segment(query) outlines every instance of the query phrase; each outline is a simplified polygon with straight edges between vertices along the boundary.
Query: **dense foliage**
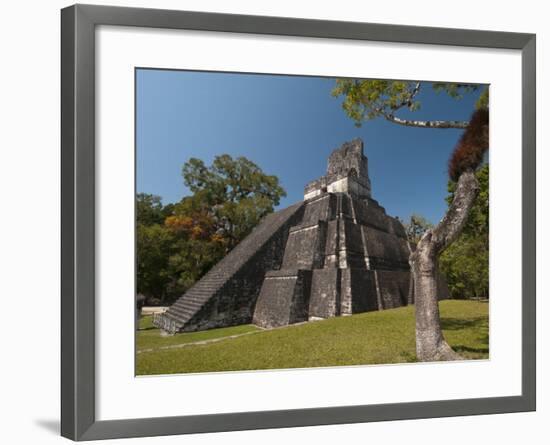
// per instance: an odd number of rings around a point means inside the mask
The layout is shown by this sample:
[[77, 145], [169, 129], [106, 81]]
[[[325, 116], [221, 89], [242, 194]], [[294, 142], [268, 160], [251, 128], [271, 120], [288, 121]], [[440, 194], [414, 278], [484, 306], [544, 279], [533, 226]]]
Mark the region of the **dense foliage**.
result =
[[[445, 274], [452, 298], [489, 298], [489, 166], [486, 164], [476, 172], [480, 190], [473, 207], [470, 212], [467, 222], [459, 238], [444, 251], [439, 260], [441, 270]], [[450, 181], [448, 187], [449, 195], [446, 200], [451, 203], [456, 186], [455, 182]]]
[[137, 220], [137, 291], [148, 299], [148, 304], [167, 304], [179, 297], [252, 230], [264, 216], [271, 212], [286, 192], [280, 185], [277, 177], [265, 174], [257, 165], [243, 157], [234, 159], [228, 155], [216, 156], [211, 166], [206, 166], [201, 160], [192, 158], [183, 166], [182, 173], [185, 184], [192, 193], [177, 203], [163, 206], [160, 197], [148, 194], [138, 194], [136, 206]]

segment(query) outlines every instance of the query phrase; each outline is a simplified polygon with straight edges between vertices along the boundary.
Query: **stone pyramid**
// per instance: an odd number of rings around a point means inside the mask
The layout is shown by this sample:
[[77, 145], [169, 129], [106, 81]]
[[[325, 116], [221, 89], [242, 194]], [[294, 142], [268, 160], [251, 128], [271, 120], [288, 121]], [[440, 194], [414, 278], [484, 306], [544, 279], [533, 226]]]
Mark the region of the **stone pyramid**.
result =
[[154, 325], [171, 333], [250, 323], [269, 328], [318, 319], [397, 307], [413, 303], [414, 297], [408, 260], [411, 249], [403, 226], [398, 219], [386, 215], [385, 210], [372, 198], [367, 159], [363, 153], [363, 141], [356, 139], [333, 151], [328, 160], [327, 174], [305, 186], [304, 201], [268, 216], [234, 249], [163, 314], [154, 317]]
[[306, 185], [304, 197], [306, 206], [302, 220], [290, 229], [280, 270], [267, 271], [254, 313], [253, 323], [263, 327], [275, 327], [310, 320], [403, 306], [413, 302], [408, 260], [410, 249], [404, 228], [397, 219], [387, 216], [384, 209], [372, 198], [367, 159], [363, 153], [363, 144], [361, 140], [354, 140], [333, 151], [329, 158], [326, 175]]

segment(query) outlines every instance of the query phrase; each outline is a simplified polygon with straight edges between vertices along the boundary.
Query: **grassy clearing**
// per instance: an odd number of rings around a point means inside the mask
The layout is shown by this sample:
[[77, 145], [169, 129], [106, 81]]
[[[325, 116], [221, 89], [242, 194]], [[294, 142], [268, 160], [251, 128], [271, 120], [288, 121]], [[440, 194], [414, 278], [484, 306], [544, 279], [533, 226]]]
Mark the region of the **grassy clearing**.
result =
[[[265, 331], [247, 325], [195, 333], [180, 334], [172, 337], [161, 337], [158, 330], [148, 325], [148, 320], [141, 321], [145, 329], [137, 333], [138, 349], [157, 348], [150, 352], [143, 352], [137, 355], [137, 375], [201, 372], [316, 367], [347, 365], [399, 363], [415, 361], [414, 316], [414, 306], [384, 311], [365, 313], [347, 317], [340, 317]], [[488, 359], [488, 304], [482, 302], [450, 300], [441, 302], [442, 325], [446, 339], [455, 350], [468, 359]], [[180, 348], [160, 349], [160, 347], [224, 337], [253, 331], [258, 331], [236, 338], [230, 338], [207, 344], [195, 344]]]

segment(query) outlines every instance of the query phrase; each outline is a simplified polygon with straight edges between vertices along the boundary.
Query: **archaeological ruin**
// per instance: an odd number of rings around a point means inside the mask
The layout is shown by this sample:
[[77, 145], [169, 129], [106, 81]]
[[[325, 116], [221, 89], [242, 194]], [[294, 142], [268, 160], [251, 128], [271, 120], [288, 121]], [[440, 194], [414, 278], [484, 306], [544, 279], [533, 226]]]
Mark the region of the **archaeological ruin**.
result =
[[[156, 326], [169, 333], [193, 331], [250, 323], [267, 329], [305, 321], [398, 307], [415, 302], [408, 260], [411, 249], [403, 226], [399, 220], [387, 215], [384, 209], [371, 196], [371, 185], [368, 173], [368, 161], [363, 152], [363, 141], [356, 139], [333, 151], [329, 158], [326, 175], [306, 185], [303, 201], [266, 216], [254, 230], [165, 312], [156, 315], [153, 321]], [[440, 298], [446, 298], [448, 292], [445, 285], [441, 283]]]

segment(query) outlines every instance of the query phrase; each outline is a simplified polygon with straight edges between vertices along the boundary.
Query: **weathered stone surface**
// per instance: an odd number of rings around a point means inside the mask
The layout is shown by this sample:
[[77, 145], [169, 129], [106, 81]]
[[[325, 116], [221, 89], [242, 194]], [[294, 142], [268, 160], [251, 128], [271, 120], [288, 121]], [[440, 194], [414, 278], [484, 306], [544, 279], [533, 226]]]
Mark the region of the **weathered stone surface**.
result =
[[332, 194], [325, 194], [309, 201], [305, 209], [303, 223], [315, 223], [318, 221], [324, 221], [333, 220], [336, 216], [336, 195]]
[[326, 318], [340, 315], [341, 303], [341, 269], [335, 268], [313, 269], [311, 292], [309, 303], [309, 311], [308, 318], [312, 319], [319, 318]]
[[406, 239], [400, 238], [390, 233], [384, 232], [376, 228], [360, 225], [365, 243], [365, 247], [371, 267], [375, 269], [386, 269], [391, 270], [395, 269], [402, 270], [409, 270], [408, 260], [410, 252]]
[[314, 224], [308, 223], [292, 227], [289, 232], [288, 239], [283, 260], [283, 268], [308, 269], [320, 268], [323, 267], [324, 259], [323, 249], [326, 242], [327, 229], [327, 225], [326, 221], [318, 221]]
[[342, 270], [342, 315], [348, 315], [381, 309], [378, 305], [376, 282], [374, 274], [374, 271], [370, 270], [351, 268]]
[[388, 270], [374, 270], [377, 287], [379, 292], [379, 309], [389, 309], [407, 305], [409, 297], [410, 271]]
[[[363, 154], [363, 143], [359, 140], [355, 140], [334, 151], [330, 156], [326, 175], [306, 185], [304, 201], [269, 216], [244, 240], [186, 293], [166, 312], [154, 320], [155, 324], [168, 332], [199, 330], [253, 322], [259, 326], [270, 328], [315, 319], [393, 308], [414, 303], [414, 294], [408, 260], [411, 250], [403, 227], [399, 220], [386, 215], [384, 208], [371, 197], [367, 158]], [[449, 293], [444, 280], [440, 277], [440, 297], [447, 298]]]
[[265, 277], [257, 303], [252, 322], [257, 325], [266, 328], [272, 328], [300, 322], [307, 321], [308, 315], [309, 300], [311, 289], [311, 283], [312, 271], [295, 269], [294, 270], [284, 269], [279, 271], [268, 272]]
[[354, 140], [343, 144], [340, 148], [333, 151], [329, 157], [327, 171], [326, 175], [307, 184], [305, 188], [304, 197], [305, 201], [325, 193], [352, 193], [360, 197], [370, 197], [371, 191], [371, 184], [368, 175], [368, 160], [363, 154], [363, 142], [359, 139]]

